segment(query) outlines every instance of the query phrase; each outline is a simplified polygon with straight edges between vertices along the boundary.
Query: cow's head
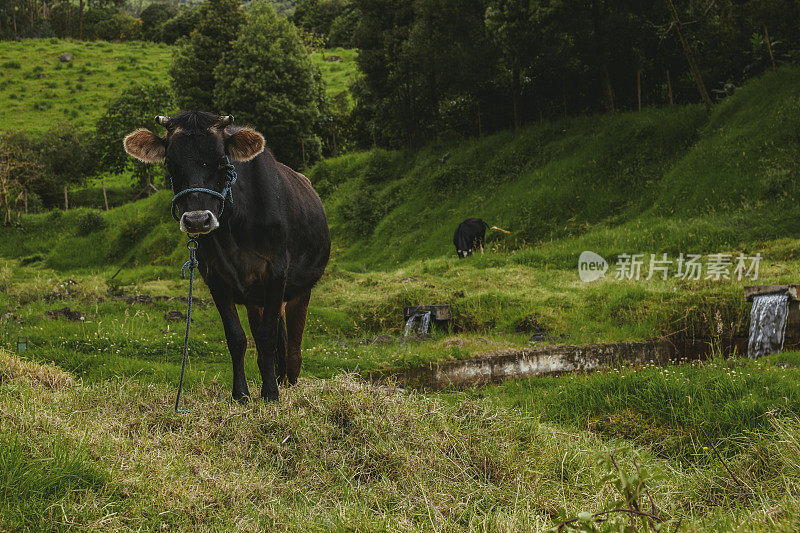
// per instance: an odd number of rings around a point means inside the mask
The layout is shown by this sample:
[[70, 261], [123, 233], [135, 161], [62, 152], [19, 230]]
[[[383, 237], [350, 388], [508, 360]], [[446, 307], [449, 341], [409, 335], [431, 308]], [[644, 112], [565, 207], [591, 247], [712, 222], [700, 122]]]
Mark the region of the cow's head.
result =
[[[233, 161], [241, 162], [251, 160], [264, 150], [264, 137], [254, 129], [233, 126], [233, 117], [203, 112], [185, 112], [174, 117], [158, 116], [156, 122], [167, 129], [163, 137], [145, 129], [139, 129], [124, 137], [124, 147], [126, 152], [141, 161], [151, 163], [165, 161], [172, 183], [173, 193], [177, 195], [186, 189], [201, 188], [223, 193], [226, 182], [226, 157]], [[181, 230], [188, 233], [208, 233], [219, 227], [218, 215], [224, 204], [217, 196], [197, 191], [184, 194], [175, 201], [175, 209]]]

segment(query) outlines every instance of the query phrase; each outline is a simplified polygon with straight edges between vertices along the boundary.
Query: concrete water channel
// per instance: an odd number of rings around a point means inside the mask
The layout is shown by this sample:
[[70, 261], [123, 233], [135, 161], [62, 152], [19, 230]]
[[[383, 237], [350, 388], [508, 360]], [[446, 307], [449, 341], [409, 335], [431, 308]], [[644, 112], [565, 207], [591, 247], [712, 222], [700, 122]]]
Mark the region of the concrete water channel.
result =
[[[729, 337], [692, 339], [668, 338], [629, 342], [600, 343], [584, 345], [548, 345], [505, 350], [483, 354], [464, 360], [435, 363], [419, 367], [365, 372], [364, 377], [372, 381], [394, 381], [403, 386], [432, 390], [478, 386], [508, 380], [576, 372], [591, 372], [599, 370], [650, 364], [662, 365], [705, 359], [715, 351], [725, 354], [747, 354], [750, 341], [747, 337]], [[768, 312], [759, 319], [775, 320], [786, 334], [765, 353], [786, 348], [800, 347], [800, 285], [764, 285], [744, 288], [744, 297], [749, 301], [781, 295], [786, 295], [788, 302], [786, 306], [787, 315], [782, 322]]]

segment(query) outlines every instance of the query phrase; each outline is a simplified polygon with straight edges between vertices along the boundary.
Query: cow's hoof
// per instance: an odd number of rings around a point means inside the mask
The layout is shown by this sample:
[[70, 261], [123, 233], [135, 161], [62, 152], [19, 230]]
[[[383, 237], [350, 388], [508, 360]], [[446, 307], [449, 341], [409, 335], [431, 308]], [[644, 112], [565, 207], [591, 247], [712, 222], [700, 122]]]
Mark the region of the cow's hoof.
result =
[[277, 388], [271, 391], [266, 389], [262, 388], [261, 393], [261, 397], [264, 401], [273, 402], [278, 402], [279, 396]]
[[249, 402], [250, 398], [249, 392], [239, 393], [234, 392], [233, 395], [233, 399], [238, 403], [241, 405], [245, 405]]

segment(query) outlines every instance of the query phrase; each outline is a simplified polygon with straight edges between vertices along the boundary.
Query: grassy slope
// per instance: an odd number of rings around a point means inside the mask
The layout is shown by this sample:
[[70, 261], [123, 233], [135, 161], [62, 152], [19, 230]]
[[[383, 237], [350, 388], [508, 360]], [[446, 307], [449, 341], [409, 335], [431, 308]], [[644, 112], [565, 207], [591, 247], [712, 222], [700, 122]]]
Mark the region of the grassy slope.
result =
[[[587, 342], [650, 337], [684, 330], [700, 336], [713, 334], [723, 323], [726, 331], [742, 332], [748, 316], [739, 281], [682, 280], [625, 282], [608, 279], [588, 285], [578, 282], [575, 264], [580, 250], [593, 249], [612, 261], [616, 253], [762, 252], [761, 282], [794, 282], [800, 273], [796, 203], [798, 146], [791, 136], [800, 115], [793, 88], [800, 79], [799, 69], [784, 69], [749, 84], [710, 114], [693, 107], [577, 119], [445, 146], [434, 146], [415, 152], [375, 152], [355, 154], [316, 165], [309, 174], [326, 201], [336, 248], [334, 262], [315, 294], [313, 319], [321, 332], [351, 336], [400, 331], [402, 306], [445, 302], [453, 307], [455, 326], [468, 331], [500, 332], [520, 337], [544, 330], [554, 342]], [[81, 212], [27, 216], [21, 229], [1, 229], [0, 254], [5, 257], [39, 256], [62, 274], [79, 269], [113, 273], [119, 265], [127, 271], [116, 279], [128, 284], [153, 276], [170, 277], [183, 261], [181, 238], [167, 212], [168, 197], [162, 193], [104, 214], [107, 228], [82, 236], [79, 231]], [[514, 231], [512, 237], [492, 238], [494, 253], [460, 262], [453, 255], [449, 237], [457, 221], [475, 214]], [[465, 356], [460, 350], [443, 350], [436, 358]], [[767, 110], [760, 95], [774, 95]], [[136, 265], [146, 269], [135, 275]]]
[[[165, 81], [172, 54], [171, 47], [161, 44], [138, 42], [122, 43], [69, 41], [54, 39], [27, 39], [20, 42], [6, 41], [0, 42], [0, 103], [5, 111], [0, 120], [0, 131], [24, 130], [40, 133], [59, 121], [73, 124], [82, 129], [90, 129], [102, 114], [110, 100], [130, 86], [148, 81]], [[320, 68], [330, 98], [345, 92], [348, 106], [352, 105], [347, 88], [356, 77], [355, 50], [337, 48], [325, 51], [325, 55], [337, 55], [343, 58], [343, 62], [326, 62], [322, 60], [323, 53], [312, 53], [312, 61]], [[60, 63], [57, 57], [66, 52], [74, 54], [71, 63]]]
[[[51, 39], [28, 39], [20, 42], [6, 41], [0, 42], [0, 79], [0, 101], [6, 111], [0, 119], [0, 131], [21, 130], [40, 132], [59, 122], [71, 123], [82, 129], [90, 129], [103, 113], [108, 102], [121, 91], [133, 85], [149, 81], [164, 81], [172, 50], [167, 45], [135, 42], [130, 43], [86, 42]], [[71, 63], [60, 63], [58, 57], [65, 52], [74, 54]]]
[[608, 256], [623, 252], [714, 252], [748, 247], [765, 239], [800, 236], [797, 204], [799, 147], [794, 136], [800, 124], [800, 105], [794, 89], [800, 80], [800, 69], [785, 69], [751, 82], [709, 113], [694, 107], [579, 118], [529, 127], [518, 133], [506, 132], [486, 138], [442, 143], [417, 151], [359, 153], [320, 163], [308, 174], [325, 196], [334, 234], [348, 244], [339, 259], [353, 268], [391, 268], [400, 262], [452, 254], [452, 231], [460, 220], [478, 215], [491, 223], [512, 230], [513, 237], [494, 239], [499, 247], [523, 248], [511, 260], [533, 265], [572, 268], [581, 249], [592, 249]]

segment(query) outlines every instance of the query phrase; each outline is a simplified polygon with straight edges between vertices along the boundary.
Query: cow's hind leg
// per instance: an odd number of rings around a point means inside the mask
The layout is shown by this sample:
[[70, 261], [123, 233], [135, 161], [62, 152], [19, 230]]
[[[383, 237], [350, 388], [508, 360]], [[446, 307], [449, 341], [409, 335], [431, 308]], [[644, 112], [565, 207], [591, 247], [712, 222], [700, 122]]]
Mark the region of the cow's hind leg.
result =
[[261, 323], [253, 334], [258, 352], [258, 363], [262, 379], [261, 398], [271, 401], [277, 401], [279, 396], [276, 375], [276, 362], [285, 357], [286, 346], [285, 337], [285, 328], [279, 327], [284, 323], [281, 319], [281, 312], [283, 305], [283, 296], [285, 284], [285, 276], [271, 278], [265, 289], [262, 318]]
[[[259, 346], [259, 342], [255, 340], [258, 333], [262, 326], [264, 315], [264, 308], [259, 306], [247, 306], [248, 318], [252, 334], [256, 343], [258, 355], [257, 360], [260, 372], [262, 376], [262, 380], [269, 380], [269, 373], [266, 367], [267, 361], [272, 358]], [[284, 319], [281, 312], [278, 323], [277, 340], [274, 363], [274, 373], [276, 381], [278, 384], [285, 382], [286, 376], [286, 331]], [[268, 399], [268, 397], [262, 385], [262, 399]]]
[[307, 312], [311, 291], [308, 290], [286, 304], [286, 327], [288, 338], [286, 369], [287, 380], [290, 386], [296, 383], [300, 372], [302, 361], [301, 350], [301, 346], [305, 324], [306, 324]]

